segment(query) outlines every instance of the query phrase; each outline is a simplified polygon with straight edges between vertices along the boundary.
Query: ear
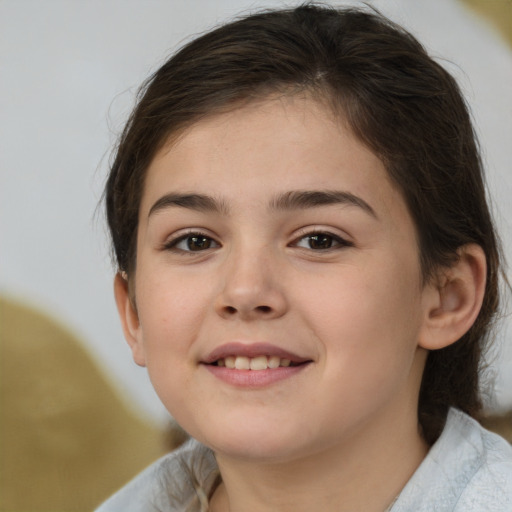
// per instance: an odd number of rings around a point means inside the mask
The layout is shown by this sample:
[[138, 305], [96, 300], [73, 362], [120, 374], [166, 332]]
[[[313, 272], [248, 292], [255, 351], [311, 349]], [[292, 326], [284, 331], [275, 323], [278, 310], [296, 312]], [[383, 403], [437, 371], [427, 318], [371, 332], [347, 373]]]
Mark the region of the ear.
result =
[[443, 348], [457, 341], [468, 331], [475, 321], [482, 305], [485, 291], [487, 266], [485, 255], [482, 248], [475, 244], [469, 244], [460, 248], [458, 252], [458, 259], [453, 266], [447, 269], [441, 269], [438, 279], [425, 287], [423, 299], [425, 307], [424, 312], [425, 316], [420, 334], [419, 345], [427, 350], [435, 350]]
[[136, 364], [140, 366], [146, 366], [144, 348], [142, 337], [142, 332], [135, 305], [130, 295], [128, 281], [125, 273], [117, 273], [114, 280], [114, 293], [117, 307], [125, 337], [132, 351], [133, 358]]

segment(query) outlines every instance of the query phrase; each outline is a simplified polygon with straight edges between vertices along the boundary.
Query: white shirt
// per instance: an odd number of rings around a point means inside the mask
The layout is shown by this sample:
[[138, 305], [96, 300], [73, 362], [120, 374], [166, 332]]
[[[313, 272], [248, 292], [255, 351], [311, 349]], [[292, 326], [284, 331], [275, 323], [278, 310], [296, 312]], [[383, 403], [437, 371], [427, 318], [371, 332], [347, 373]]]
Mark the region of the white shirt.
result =
[[[512, 448], [503, 438], [484, 429], [474, 420], [458, 410], [451, 409], [445, 427], [440, 437], [404, 488], [389, 511], [397, 512], [512, 512]], [[218, 480], [219, 475], [213, 452], [192, 439], [178, 450], [164, 457], [149, 467], [97, 509], [96, 512], [202, 512], [201, 503], [205, 504], [207, 495]]]

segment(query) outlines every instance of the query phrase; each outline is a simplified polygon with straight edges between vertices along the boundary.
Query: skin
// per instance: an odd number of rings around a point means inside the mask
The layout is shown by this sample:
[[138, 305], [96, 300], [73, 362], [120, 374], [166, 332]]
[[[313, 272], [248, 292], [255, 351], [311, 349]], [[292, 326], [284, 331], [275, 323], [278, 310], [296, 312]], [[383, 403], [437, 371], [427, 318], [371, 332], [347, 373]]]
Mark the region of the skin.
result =
[[[312, 99], [293, 97], [266, 100], [198, 122], [171, 145], [158, 152], [148, 170], [140, 209], [135, 286], [135, 302], [123, 275], [116, 278], [115, 291], [123, 327], [137, 364], [146, 366], [157, 393], [172, 415], [191, 435], [215, 450], [223, 481], [211, 499], [212, 511], [317, 510], [382, 511], [394, 499], [429, 450], [420, 434], [417, 418], [418, 392], [428, 349], [447, 345], [460, 337], [476, 317], [483, 293], [486, 260], [477, 246], [463, 249], [458, 267], [445, 272], [439, 282], [423, 286], [414, 224], [399, 190], [392, 184], [381, 161], [352, 135], [348, 128]], [[265, 341], [310, 361], [298, 373], [277, 383], [248, 389], [221, 381], [202, 364], [212, 351], [229, 341], [247, 344]], [[320, 206], [275, 203], [275, 198], [297, 191], [343, 192], [342, 201]], [[209, 202], [181, 205], [163, 197], [170, 194], [201, 194], [216, 200], [216, 208]], [[200, 238], [194, 246], [189, 233]], [[315, 245], [315, 234], [323, 243]]]

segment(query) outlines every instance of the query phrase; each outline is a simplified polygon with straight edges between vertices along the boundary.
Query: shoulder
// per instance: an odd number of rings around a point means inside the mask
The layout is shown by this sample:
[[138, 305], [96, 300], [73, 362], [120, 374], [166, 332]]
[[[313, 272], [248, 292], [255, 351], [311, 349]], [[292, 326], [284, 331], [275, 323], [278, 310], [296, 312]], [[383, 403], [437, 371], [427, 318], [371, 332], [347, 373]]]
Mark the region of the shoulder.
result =
[[182, 447], [160, 459], [147, 468], [100, 506], [95, 512], [179, 512], [190, 507], [195, 501], [199, 504], [204, 494], [209, 492], [216, 481], [218, 473], [216, 462], [212, 452], [196, 441], [191, 440]]
[[446, 425], [441, 436], [431, 449], [427, 456], [403, 490], [396, 504], [393, 508], [393, 512], [425, 512], [433, 510], [437, 512], [500, 512], [512, 510], [512, 448], [503, 438], [486, 430], [470, 417], [459, 411], [452, 409], [448, 416]]
[[467, 428], [472, 433], [468, 438], [479, 451], [479, 463], [461, 494], [457, 504], [456, 511], [482, 510], [488, 512], [500, 512], [506, 510], [512, 510], [512, 447], [509, 443], [499, 436], [486, 430], [470, 418], [465, 417], [465, 421], [475, 424]]

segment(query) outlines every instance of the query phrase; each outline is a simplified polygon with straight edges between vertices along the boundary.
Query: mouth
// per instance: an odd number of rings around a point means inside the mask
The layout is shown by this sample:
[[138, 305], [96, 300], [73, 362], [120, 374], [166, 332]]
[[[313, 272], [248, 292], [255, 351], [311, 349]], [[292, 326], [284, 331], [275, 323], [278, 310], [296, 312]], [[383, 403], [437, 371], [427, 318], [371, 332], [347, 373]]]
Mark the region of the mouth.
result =
[[219, 367], [225, 367], [229, 369], [260, 371], [270, 369], [276, 369], [280, 367], [284, 367], [297, 366], [306, 362], [292, 362], [291, 359], [285, 358], [281, 358], [278, 356], [272, 356], [262, 355], [254, 357], [249, 357], [237, 355], [238, 356], [230, 356], [216, 360], [212, 364]]
[[201, 363], [214, 375], [228, 383], [237, 386], [256, 388], [269, 385], [297, 374], [307, 367], [312, 363], [312, 359], [304, 357], [270, 344], [262, 343], [245, 344], [241, 343], [230, 343], [219, 347], [209, 354]]
[[302, 356], [268, 343], [256, 343], [246, 344], [238, 342], [234, 342], [220, 346], [215, 349], [206, 357], [201, 362], [204, 364], [239, 370], [257, 370], [275, 369], [282, 367], [298, 366], [307, 362], [311, 362], [311, 359]]

